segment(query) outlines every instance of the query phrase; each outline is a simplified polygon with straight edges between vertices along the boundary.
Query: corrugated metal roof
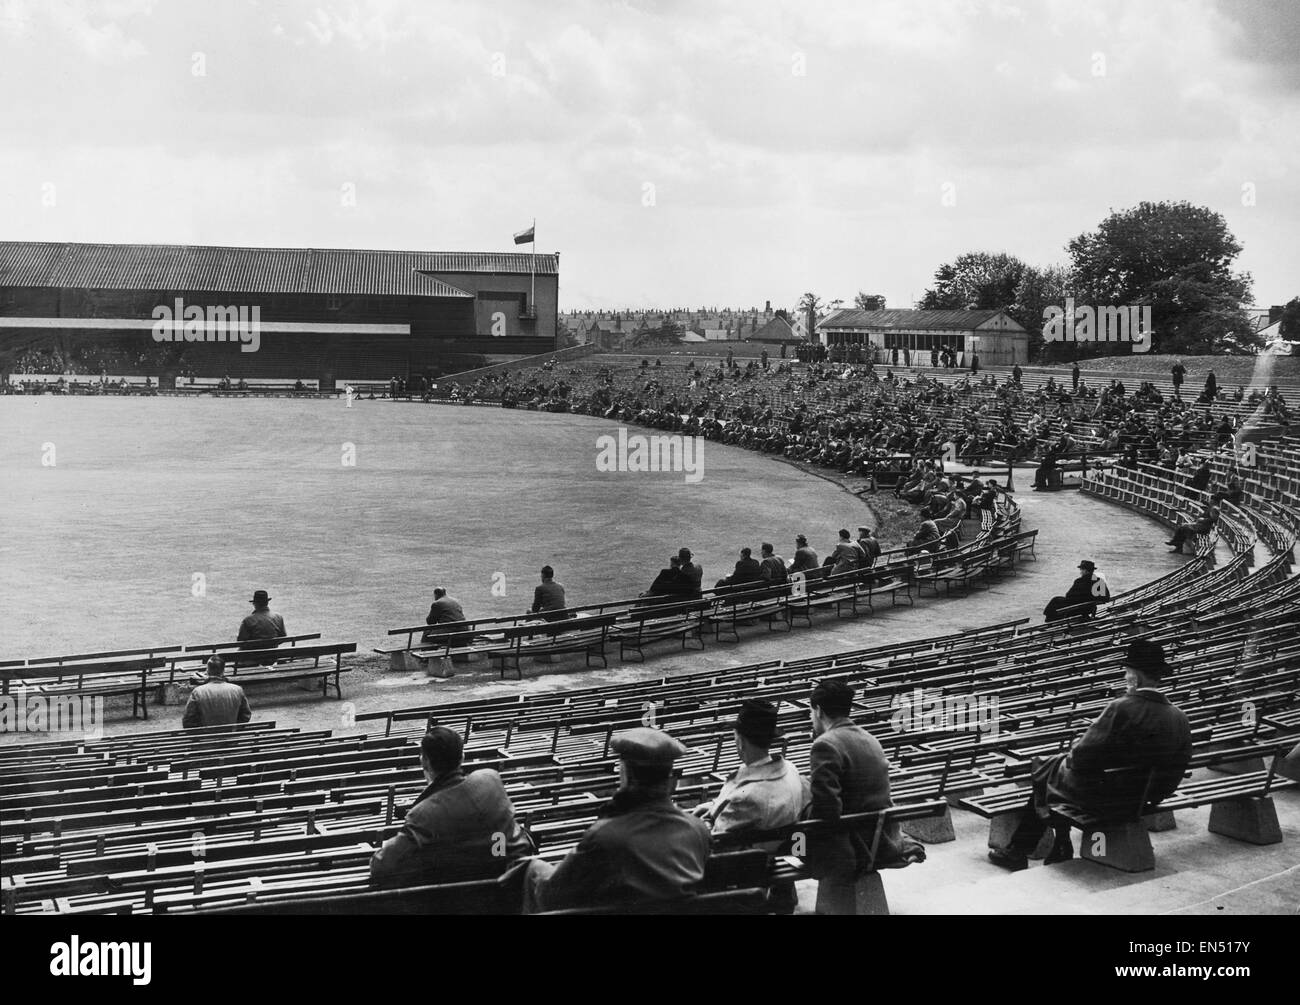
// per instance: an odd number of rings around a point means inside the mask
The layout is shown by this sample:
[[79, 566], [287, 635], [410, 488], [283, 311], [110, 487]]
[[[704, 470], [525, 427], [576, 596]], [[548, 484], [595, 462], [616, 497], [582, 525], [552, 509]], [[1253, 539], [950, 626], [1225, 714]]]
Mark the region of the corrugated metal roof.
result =
[[[302, 249], [164, 245], [135, 245], [29, 242], [0, 242], [0, 285], [84, 289], [126, 289], [266, 293], [317, 293], [395, 295], [463, 298], [472, 296], [430, 273], [471, 272], [529, 274], [530, 254], [452, 253], [331, 249]], [[558, 255], [536, 255], [536, 272], [543, 275], [558, 274]]]
[[999, 310], [892, 310], [867, 311], [850, 309], [838, 311], [819, 324], [819, 328], [870, 328], [916, 330], [950, 330], [959, 331], [975, 329], [1003, 312]]

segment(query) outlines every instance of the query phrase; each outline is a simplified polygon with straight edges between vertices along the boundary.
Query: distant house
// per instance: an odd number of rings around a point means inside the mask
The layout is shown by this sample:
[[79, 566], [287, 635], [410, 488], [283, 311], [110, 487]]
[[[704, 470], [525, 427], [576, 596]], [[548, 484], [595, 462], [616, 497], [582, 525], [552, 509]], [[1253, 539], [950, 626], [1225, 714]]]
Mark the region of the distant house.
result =
[[921, 353], [928, 357], [930, 350], [947, 346], [958, 352], [964, 366], [967, 353], [974, 350], [984, 364], [1005, 365], [1028, 362], [1029, 333], [1003, 310], [893, 310], [865, 311], [853, 309], [837, 311], [821, 322], [817, 329], [819, 341], [830, 346], [854, 343], [873, 346], [881, 359], [895, 349]]
[[801, 341], [788, 321], [782, 317], [773, 317], [749, 337], [749, 341], [773, 345], [794, 344]]

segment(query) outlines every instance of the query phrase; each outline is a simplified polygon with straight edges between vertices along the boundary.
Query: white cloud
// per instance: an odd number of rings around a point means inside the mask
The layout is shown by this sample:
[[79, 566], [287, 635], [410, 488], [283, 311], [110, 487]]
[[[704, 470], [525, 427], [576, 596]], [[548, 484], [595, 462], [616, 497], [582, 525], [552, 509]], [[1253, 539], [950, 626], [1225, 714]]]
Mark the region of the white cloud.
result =
[[[1136, 200], [1184, 197], [1223, 211], [1241, 234], [1263, 300], [1292, 294], [1300, 258], [1293, 236], [1300, 226], [1300, 108], [1283, 47], [1262, 41], [1282, 22], [1249, 20], [1208, 0], [1025, 4], [994, 0], [685, 3], [513, 2], [490, 6], [430, 2], [298, 0], [277, 4], [119, 1], [109, 6], [0, 0], [0, 87], [24, 96], [0, 117], [0, 193], [10, 236], [400, 247], [506, 247], [520, 220], [538, 216], [542, 248], [563, 250], [562, 291], [612, 301], [788, 302], [806, 287], [846, 298], [865, 286], [899, 299], [921, 292], [938, 264], [969, 248], [1001, 247], [1035, 261], [1058, 261], [1066, 240]], [[52, 213], [30, 195], [46, 179], [58, 182], [62, 205]], [[1260, 203], [1248, 213], [1237, 196], [1245, 179], [1260, 184]], [[355, 210], [340, 210], [337, 187], [347, 180], [358, 186]], [[940, 205], [939, 184], [957, 184], [957, 206]], [[195, 51], [205, 53], [207, 76], [189, 72]], [[656, 185], [654, 207], [641, 205], [645, 182]]]

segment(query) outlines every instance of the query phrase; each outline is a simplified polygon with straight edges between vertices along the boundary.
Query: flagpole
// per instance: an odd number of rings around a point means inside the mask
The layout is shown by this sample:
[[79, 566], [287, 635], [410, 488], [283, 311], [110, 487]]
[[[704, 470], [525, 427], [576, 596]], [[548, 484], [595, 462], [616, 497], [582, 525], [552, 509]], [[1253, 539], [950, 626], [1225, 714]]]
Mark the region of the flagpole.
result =
[[534, 316], [534, 333], [536, 333], [537, 316], [537, 312], [535, 300], [535, 219], [534, 217], [532, 228], [532, 250], [530, 258], [530, 307]]

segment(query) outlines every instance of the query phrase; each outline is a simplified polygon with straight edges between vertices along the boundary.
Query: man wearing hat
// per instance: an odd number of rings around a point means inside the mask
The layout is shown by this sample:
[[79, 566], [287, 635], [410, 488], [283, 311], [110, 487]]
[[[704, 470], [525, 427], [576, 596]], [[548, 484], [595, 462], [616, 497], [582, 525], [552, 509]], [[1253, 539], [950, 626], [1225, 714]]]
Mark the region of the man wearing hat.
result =
[[872, 567], [882, 552], [882, 547], [870, 528], [861, 525], [858, 529], [857, 543], [863, 550], [865, 556], [864, 567]]
[[[255, 591], [251, 602], [254, 607], [253, 612], [246, 616], [241, 623], [237, 640], [243, 644], [240, 649], [255, 649], [274, 648], [276, 644], [272, 640], [285, 637], [287, 633], [283, 616], [270, 612], [269, 605], [270, 598], [264, 589]], [[274, 663], [274, 656], [259, 661], [264, 664]]]
[[557, 867], [534, 858], [525, 879], [525, 913], [583, 907], [625, 907], [689, 897], [703, 877], [709, 850], [709, 827], [703, 821], [678, 809], [670, 797], [673, 762], [688, 751], [680, 742], [660, 730], [642, 727], [614, 734], [609, 745], [620, 759], [620, 787], [576, 846]]
[[251, 718], [251, 710], [243, 688], [226, 680], [224, 676], [225, 663], [222, 657], [215, 654], [207, 659], [205, 680], [194, 687], [183, 714], [182, 727], [187, 729], [248, 722]]
[[1056, 833], [1055, 845], [1044, 861], [1051, 864], [1074, 857], [1068, 819], [1052, 814], [1053, 807], [1069, 806], [1100, 817], [1133, 818], [1145, 791], [1147, 804], [1159, 803], [1176, 789], [1191, 758], [1191, 734], [1187, 716], [1167, 699], [1159, 687], [1172, 673], [1160, 644], [1140, 638], [1130, 641], [1125, 657], [1126, 694], [1110, 703], [1068, 753], [1057, 755], [1035, 765], [1031, 799], [1022, 814], [1007, 848], [989, 850], [990, 861], [1011, 871], [1027, 868], [1028, 858], [1051, 823]]
[[683, 594], [691, 598], [697, 599], [702, 596], [702, 583], [703, 571], [700, 563], [693, 561], [694, 555], [688, 547], [681, 547], [678, 553], [680, 579], [683, 585]]
[[1090, 560], [1082, 560], [1079, 565], [1080, 576], [1075, 580], [1065, 596], [1057, 596], [1052, 598], [1044, 610], [1044, 615], [1047, 622], [1084, 614], [1090, 617], [1095, 614], [1099, 603], [1109, 599], [1110, 594], [1108, 585], [1104, 577], [1097, 573], [1095, 563]]
[[370, 861], [371, 886], [389, 887], [482, 878], [498, 875], [513, 861], [533, 853], [532, 843], [515, 819], [514, 810], [500, 775], [492, 769], [478, 769], [467, 774], [462, 771], [463, 745], [460, 735], [444, 726], [432, 726], [420, 741], [420, 764], [428, 785], [406, 813], [401, 831], [383, 844]]
[[809, 546], [805, 535], [799, 533], [795, 540], [796, 548], [792, 562], [789, 568], [789, 573], [802, 572], [807, 573], [820, 569], [820, 562], [816, 551]]
[[[814, 739], [810, 753], [811, 818], [819, 820], [836, 820], [845, 815], [881, 810], [892, 806], [888, 763], [880, 742], [850, 719], [854, 690], [840, 680], [818, 682], [810, 697], [810, 717]], [[871, 854], [872, 832], [865, 830], [808, 838], [807, 859], [814, 875], [833, 884], [851, 883], [856, 877], [880, 865], [925, 858], [920, 846], [903, 835], [897, 822], [893, 822], [882, 835], [874, 861]]]
[[734, 725], [734, 738], [741, 765], [727, 781], [714, 801], [696, 806], [694, 813], [709, 823], [714, 834], [746, 828], [769, 829], [785, 826], [798, 820], [810, 800], [809, 785], [792, 763], [779, 754], [772, 754], [769, 749], [778, 737], [778, 708], [770, 702], [760, 699], [748, 699], [742, 705]]

